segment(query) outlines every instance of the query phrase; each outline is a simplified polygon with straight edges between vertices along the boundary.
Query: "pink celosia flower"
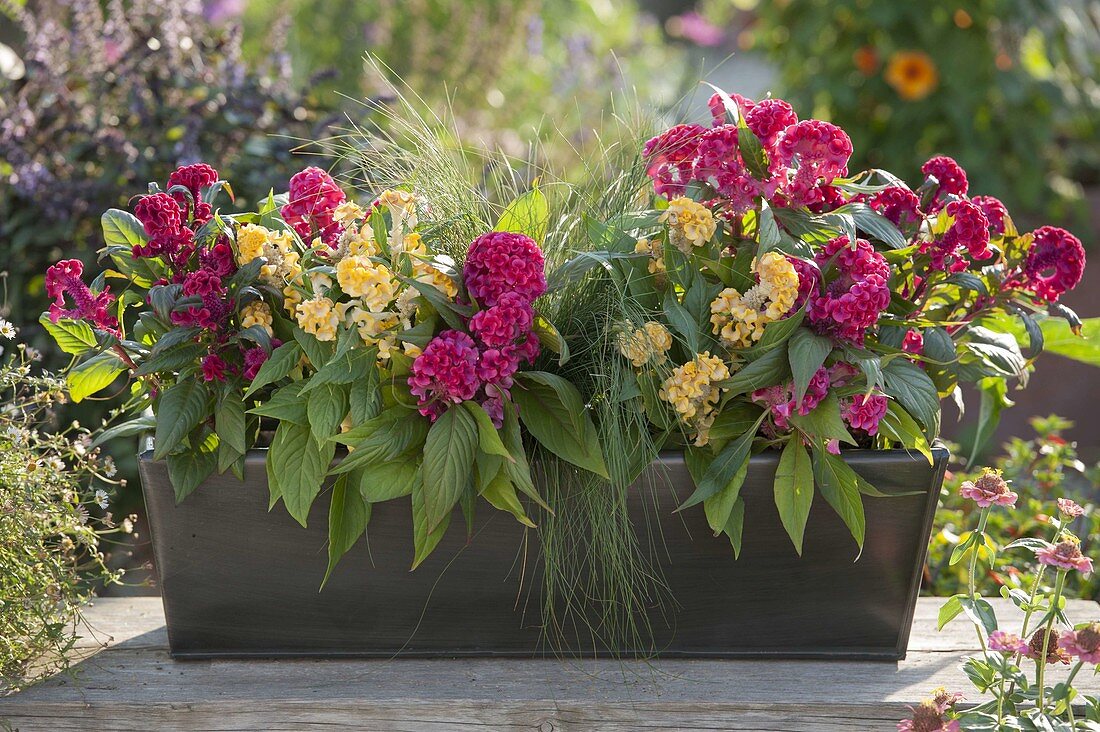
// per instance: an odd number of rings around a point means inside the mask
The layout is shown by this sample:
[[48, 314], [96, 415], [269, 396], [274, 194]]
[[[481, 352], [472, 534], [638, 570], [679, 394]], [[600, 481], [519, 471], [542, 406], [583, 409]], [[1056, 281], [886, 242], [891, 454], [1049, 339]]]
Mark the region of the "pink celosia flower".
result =
[[496, 304], [475, 314], [468, 323], [470, 331], [478, 341], [490, 348], [501, 348], [514, 344], [520, 337], [525, 337], [530, 330], [533, 322], [533, 311], [530, 304], [523, 296], [513, 292], [506, 292], [500, 296]]
[[183, 281], [182, 291], [185, 296], [205, 296], [213, 294], [220, 295], [223, 291], [221, 279], [218, 275], [211, 271], [207, 270], [200, 270], [187, 274]]
[[512, 377], [518, 369], [519, 363], [512, 349], [488, 348], [481, 352], [476, 369], [477, 377], [485, 383], [497, 385], [507, 389], [511, 387], [513, 382]]
[[880, 313], [888, 307], [891, 295], [887, 283], [890, 273], [888, 262], [866, 240], [857, 239], [855, 248], [851, 246], [846, 235], [832, 240], [815, 257], [820, 267], [832, 262], [840, 274], [826, 286], [824, 291], [811, 296], [807, 305], [807, 316], [812, 327], [819, 332], [856, 343], [862, 343], [865, 331], [876, 323]]
[[1079, 239], [1063, 229], [1050, 226], [1044, 226], [1032, 232], [1033, 242], [1024, 264], [1024, 285], [1038, 297], [1049, 302], [1056, 302], [1063, 293], [1072, 289], [1080, 282], [1086, 262], [1085, 251]]
[[799, 289], [798, 294], [790, 312], [795, 312], [799, 310], [810, 296], [820, 294], [821, 273], [817, 263], [808, 261], [788, 255], [787, 259], [793, 266], [799, 278]]
[[998, 199], [991, 196], [976, 196], [971, 199], [972, 202], [981, 208], [989, 223], [990, 230], [993, 234], [1000, 235], [1004, 234], [1005, 230], [1005, 223], [1008, 216], [1007, 207]]
[[705, 130], [702, 126], [693, 124], [680, 124], [647, 141], [642, 152], [648, 163], [648, 175], [653, 179], [656, 194], [672, 197], [682, 194], [690, 177], [699, 139]]
[[933, 269], [948, 270], [956, 272], [965, 270], [968, 266], [964, 256], [967, 254], [976, 261], [988, 259], [994, 253], [989, 249], [990, 237], [988, 220], [980, 207], [969, 201], [951, 201], [945, 208], [947, 215], [955, 219], [940, 240], [929, 243], [925, 242], [921, 245], [921, 252], [931, 251]]
[[509, 347], [514, 357], [521, 362], [525, 362], [532, 363], [537, 358], [541, 351], [541, 346], [537, 335], [533, 332], [529, 332], [525, 340], [515, 346]]
[[234, 259], [234, 255], [226, 237], [222, 236], [213, 247], [200, 250], [200, 266], [205, 269], [223, 278], [232, 274], [238, 269]]
[[1074, 631], [1063, 631], [1058, 638], [1058, 648], [1066, 654], [1078, 657], [1083, 663], [1100, 664], [1100, 623], [1095, 622]]
[[470, 336], [459, 331], [447, 330], [432, 339], [412, 364], [412, 373], [408, 379], [411, 393], [418, 397], [420, 413], [434, 420], [452, 404], [457, 404], [473, 398], [481, 385], [476, 373], [479, 357], [476, 345]]
[[868, 205], [903, 230], [913, 226], [921, 221], [922, 217], [919, 198], [909, 189], [898, 186], [892, 186], [877, 193], [870, 200]]
[[1077, 518], [1085, 513], [1085, 509], [1074, 501], [1066, 498], [1058, 498], [1056, 502], [1059, 510], [1062, 515], [1067, 518]]
[[[708, 107], [712, 116], [712, 125], [715, 127], [723, 125], [732, 121], [728, 115], [725, 103], [720, 94], [714, 93], [708, 100]], [[729, 93], [729, 97], [737, 107], [739, 115], [745, 115], [757, 104], [753, 101], [736, 93]]]
[[1086, 574], [1091, 573], [1093, 566], [1092, 559], [1082, 554], [1078, 543], [1070, 539], [1064, 539], [1058, 543], [1035, 550], [1036, 557], [1040, 563], [1066, 570], [1076, 570]]
[[[81, 261], [74, 259], [60, 261], [47, 269], [45, 280], [45, 288], [48, 296], [54, 299], [49, 308], [49, 319], [55, 323], [62, 318], [84, 320], [99, 328], [115, 333], [119, 322], [107, 309], [115, 302], [115, 297], [106, 290], [94, 294], [82, 280], [83, 266]], [[66, 308], [66, 295], [71, 300], [73, 307]]]
[[153, 237], [161, 233], [176, 233], [182, 226], [182, 217], [180, 207], [173, 197], [165, 193], [156, 193], [140, 197], [134, 209], [135, 217], [141, 221], [148, 236]]
[[504, 293], [515, 292], [531, 303], [546, 291], [543, 256], [539, 247], [531, 238], [521, 234], [508, 232], [491, 232], [480, 236], [471, 244], [463, 270], [463, 276], [468, 292], [484, 307], [492, 307]]
[[313, 236], [318, 235], [327, 245], [334, 246], [342, 230], [341, 224], [335, 220], [334, 213], [337, 207], [346, 200], [346, 195], [331, 176], [324, 170], [311, 166], [295, 174], [289, 181], [288, 203], [280, 209], [283, 218], [308, 244]]
[[1018, 497], [1017, 493], [1011, 491], [1003, 478], [998, 471], [988, 469], [975, 481], [964, 481], [960, 488], [960, 495], [964, 498], [974, 500], [978, 506], [984, 508], [995, 504], [1002, 506], [1014, 506]]
[[830, 185], [820, 185], [817, 190], [816, 200], [807, 204], [809, 210], [815, 213], [825, 213], [830, 212], [849, 202], [840, 189]]
[[790, 429], [789, 417], [793, 414], [806, 415], [815, 408], [827, 396], [830, 385], [830, 377], [829, 370], [821, 366], [811, 378], [805, 394], [796, 408], [793, 383], [776, 385], [754, 391], [751, 395], [752, 400], [767, 407], [770, 411], [774, 430], [769, 427], [764, 428], [776, 433], [784, 432]]
[[[219, 180], [219, 173], [212, 167], [204, 163], [197, 163], [180, 167], [169, 176], [168, 183], [169, 188], [178, 185], [187, 189], [190, 193], [194, 208], [192, 212], [193, 225], [197, 227], [202, 225], [209, 221], [212, 216], [212, 207], [201, 200], [202, 190], [211, 186]], [[184, 194], [176, 192], [173, 196], [183, 210], [186, 210], [190, 203]]]
[[856, 396], [846, 401], [842, 415], [845, 421], [854, 429], [861, 430], [872, 436], [877, 435], [879, 423], [887, 411], [888, 401], [886, 397], [875, 394], [865, 396]]
[[918, 330], [912, 329], [907, 331], [904, 337], [902, 345], [902, 350], [908, 353], [919, 355], [923, 354], [924, 341], [923, 334]]
[[728, 213], [743, 214], [753, 205], [755, 197], [761, 194], [763, 187], [748, 171], [743, 164], [738, 145], [738, 128], [734, 125], [723, 125], [704, 132], [698, 140], [697, 151], [691, 175], [692, 179], [708, 183], [721, 196], [729, 199]]
[[787, 128], [798, 122], [797, 116], [790, 104], [784, 100], [772, 98], [760, 100], [744, 113], [746, 125], [759, 139], [766, 148], [772, 149], [780, 136]]
[[852, 152], [851, 140], [840, 127], [818, 120], [803, 120], [787, 128], [776, 145], [775, 152], [777, 163], [785, 168], [798, 168], [790, 179], [782, 188], [792, 206], [803, 206], [820, 201], [823, 197], [817, 186], [830, 184], [836, 177], [847, 175], [847, 164]]
[[1061, 663], [1070, 664], [1071, 656], [1058, 645], [1063, 632], [1051, 628], [1048, 637], [1044, 628], [1040, 628], [1031, 637], [1028, 642], [1028, 649], [1024, 655], [1037, 662], [1043, 656], [1044, 638], [1047, 650], [1045, 662], [1049, 664]]
[[[250, 380], [254, 379], [262, 365], [268, 360], [269, 355], [265, 349], [259, 346], [247, 349], [243, 352], [244, 368], [243, 374], [246, 379]], [[273, 343], [273, 348], [278, 346]]]
[[988, 637], [988, 649], [1009, 654], [1026, 654], [1029, 649], [1028, 642], [1022, 639], [1018, 636], [1001, 630], [997, 630], [990, 633]]
[[938, 186], [930, 208], [932, 212], [938, 211], [946, 202], [948, 196], [964, 197], [968, 190], [968, 180], [965, 172], [954, 159], [946, 156], [936, 156], [925, 162], [921, 169], [922, 173], [935, 178], [938, 182]]
[[505, 405], [504, 396], [499, 388], [486, 385], [484, 396], [480, 401], [481, 406], [486, 411], [496, 428], [499, 429], [503, 426], [503, 421]]
[[184, 328], [197, 327], [208, 329], [214, 329], [218, 324], [217, 319], [209, 308], [197, 305], [193, 305], [174, 311], [170, 313], [170, 318], [173, 324]]
[[224, 360], [218, 355], [211, 353], [204, 357], [201, 362], [202, 373], [205, 381], [224, 381], [226, 377], [227, 366]]

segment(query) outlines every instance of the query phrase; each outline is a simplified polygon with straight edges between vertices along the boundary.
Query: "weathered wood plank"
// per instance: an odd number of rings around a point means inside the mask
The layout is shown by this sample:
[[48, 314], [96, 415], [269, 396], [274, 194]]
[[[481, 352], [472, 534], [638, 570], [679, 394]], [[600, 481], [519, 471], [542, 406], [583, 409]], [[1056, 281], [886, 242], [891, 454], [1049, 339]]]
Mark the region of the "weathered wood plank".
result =
[[[906, 708], [938, 686], [967, 691], [969, 686], [959, 667], [962, 657], [977, 650], [976, 636], [965, 622], [954, 623], [938, 635], [934, 629], [937, 600], [920, 600], [908, 659], [899, 663], [863, 662], [673, 660], [653, 662], [494, 659], [330, 661], [173, 661], [168, 657], [159, 598], [120, 598], [98, 601], [87, 617], [101, 639], [114, 638], [104, 650], [91, 640], [82, 641], [90, 657], [81, 663], [78, 681], [59, 678], [0, 701], [0, 719], [19, 730], [271, 730], [362, 729], [401, 732], [435, 732], [441, 730], [571, 732], [587, 731], [762, 730], [777, 732], [845, 732], [890, 729]], [[1067, 608], [1073, 620], [1100, 616], [1096, 603], [1074, 602]], [[1008, 621], [1016, 612], [1006, 602], [994, 601], [998, 615]], [[1100, 681], [1091, 675], [1080, 682], [1093, 694], [1100, 690]]]

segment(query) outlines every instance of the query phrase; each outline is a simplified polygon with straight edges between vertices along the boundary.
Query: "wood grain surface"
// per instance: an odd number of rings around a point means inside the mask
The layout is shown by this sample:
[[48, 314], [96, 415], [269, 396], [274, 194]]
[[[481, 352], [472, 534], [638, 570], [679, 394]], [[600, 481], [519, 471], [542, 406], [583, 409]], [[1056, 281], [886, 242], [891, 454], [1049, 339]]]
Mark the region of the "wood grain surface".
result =
[[[941, 599], [922, 598], [918, 605], [907, 659], [902, 662], [698, 660], [666, 660], [647, 663], [585, 660], [445, 659], [235, 661], [231, 660], [174, 661], [169, 658], [160, 598], [110, 598], [98, 601], [86, 615], [93, 632], [79, 642], [87, 658], [79, 664], [78, 679], [57, 678], [9, 698], [0, 698], [0, 721], [23, 732], [78, 730], [376, 730], [388, 732], [499, 731], [548, 732], [714, 730], [763, 730], [774, 732], [890, 730], [907, 708], [937, 687], [971, 692], [959, 664], [978, 647], [972, 626], [959, 619], [937, 634], [934, 621]], [[1075, 600], [1067, 609], [1073, 622], [1100, 617], [1098, 604]], [[998, 599], [992, 601], [1003, 626], [1016, 621], [1016, 609]], [[1082, 675], [1078, 683], [1091, 694], [1100, 692], [1099, 677]]]

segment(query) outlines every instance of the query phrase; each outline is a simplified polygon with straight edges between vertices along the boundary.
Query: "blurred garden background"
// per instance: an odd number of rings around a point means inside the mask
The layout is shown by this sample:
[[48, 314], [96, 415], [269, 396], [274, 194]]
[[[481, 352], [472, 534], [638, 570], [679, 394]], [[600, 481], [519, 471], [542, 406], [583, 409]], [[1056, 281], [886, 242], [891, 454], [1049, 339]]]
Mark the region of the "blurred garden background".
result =
[[[0, 0], [0, 316], [15, 324], [49, 369], [66, 365], [36, 323], [46, 304], [43, 271], [61, 256], [95, 260], [101, 213], [181, 164], [212, 159], [232, 183], [240, 206], [245, 209], [306, 164], [338, 164], [306, 143], [356, 126], [388, 132], [387, 101], [411, 95], [423, 115], [436, 116], [469, 146], [505, 152], [533, 178], [548, 167], [567, 180], [584, 174], [586, 160], [618, 136], [636, 108], [648, 109], [662, 122], [706, 118], [707, 81], [754, 99], [772, 92], [813, 116], [843, 125], [858, 152], [853, 169], [883, 165], [911, 180], [935, 153], [955, 157], [970, 174], [971, 188], [1003, 199], [1022, 230], [1047, 222], [1076, 231], [1094, 258], [1100, 223], [1100, 4], [1087, 0], [775, 0], [373, 0], [177, 0]], [[1100, 455], [1100, 390], [1089, 367], [1052, 354], [987, 443], [986, 452], [1039, 496], [1068, 480], [1096, 504], [1094, 462]], [[109, 447], [128, 484], [113, 497], [118, 516], [141, 510], [130, 437]], [[1100, 316], [1100, 267], [1093, 265], [1065, 302], [1083, 317]], [[55, 419], [95, 425], [107, 414], [103, 401], [66, 406]], [[971, 440], [966, 416], [945, 421], [948, 438], [965, 443]], [[1094, 321], [1075, 348], [1100, 350]], [[118, 559], [116, 563], [143, 563], [142, 539]], [[959, 538], [950, 533], [936, 537], [947, 548]], [[1070, 421], [1031, 420], [1055, 413]], [[950, 582], [935, 580], [934, 587], [950, 593]]]

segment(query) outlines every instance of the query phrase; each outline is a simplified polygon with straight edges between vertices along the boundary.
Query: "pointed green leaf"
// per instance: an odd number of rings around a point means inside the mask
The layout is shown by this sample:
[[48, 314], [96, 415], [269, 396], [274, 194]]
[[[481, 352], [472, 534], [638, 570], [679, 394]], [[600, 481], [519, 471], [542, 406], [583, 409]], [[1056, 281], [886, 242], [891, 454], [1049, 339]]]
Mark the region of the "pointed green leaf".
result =
[[444, 412], [429, 429], [424, 448], [423, 467], [423, 492], [429, 532], [434, 530], [451, 511], [471, 481], [478, 436], [477, 424], [468, 410], [452, 407]]
[[805, 529], [813, 499], [814, 489], [814, 476], [810, 456], [798, 435], [794, 435], [788, 441], [783, 450], [776, 472], [774, 486], [775, 502], [782, 522], [797, 552], [801, 556]]
[[207, 417], [208, 390], [205, 384], [198, 378], [193, 376], [180, 381], [162, 393], [154, 403], [154, 410], [157, 419], [153, 459], [158, 460], [171, 453], [200, 422]]

